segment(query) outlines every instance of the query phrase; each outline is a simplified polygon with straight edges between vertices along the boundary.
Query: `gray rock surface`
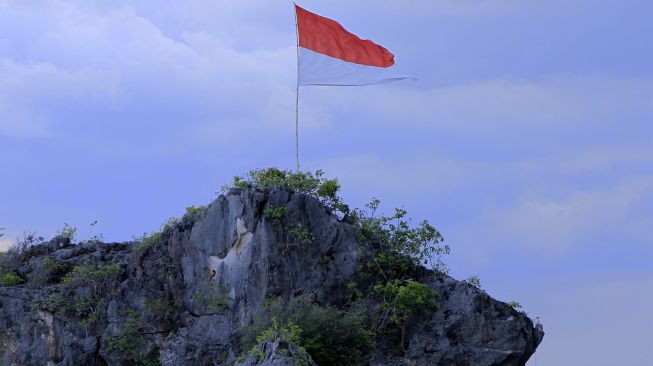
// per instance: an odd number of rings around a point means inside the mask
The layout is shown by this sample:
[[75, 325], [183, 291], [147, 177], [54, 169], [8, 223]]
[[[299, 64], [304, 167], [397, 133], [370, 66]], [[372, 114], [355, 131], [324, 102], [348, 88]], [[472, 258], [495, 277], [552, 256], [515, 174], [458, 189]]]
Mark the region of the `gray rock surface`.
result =
[[493, 299], [485, 292], [463, 281], [459, 281], [442, 274], [433, 274], [426, 283], [440, 294], [439, 308], [430, 319], [417, 319], [413, 321], [408, 332], [411, 336], [404, 357], [389, 357], [384, 353], [376, 354], [370, 365], [454, 365], [461, 366], [494, 365], [511, 366], [524, 365], [535, 351], [544, 336], [541, 324], [534, 325], [532, 321], [523, 313], [510, 308], [507, 304]]
[[[34, 248], [17, 272], [26, 279], [42, 274], [45, 257], [70, 266], [118, 264], [124, 271], [116, 280], [99, 288], [105, 302], [98, 306], [97, 321], [85, 325], [82, 318], [43, 310], [40, 301], [57, 292], [61, 276], [44, 278], [39, 286], [27, 284], [11, 287], [0, 287], [0, 365], [233, 365], [241, 352], [239, 329], [261, 310], [266, 299], [286, 300], [306, 293], [322, 304], [343, 304], [347, 298], [346, 285], [354, 276], [359, 256], [353, 228], [331, 213], [315, 198], [281, 189], [262, 192], [251, 189], [233, 189], [209, 204], [205, 213], [188, 215], [162, 232], [161, 244], [142, 250], [134, 250], [134, 243], [88, 243], [73, 245], [60, 237]], [[482, 291], [440, 273], [430, 273], [427, 284], [440, 292], [440, 307], [430, 318], [413, 318], [407, 329], [408, 348], [403, 357], [391, 356], [381, 346], [372, 356], [370, 365], [524, 365], [544, 336], [541, 326], [535, 326], [527, 316], [490, 297]], [[293, 350], [276, 343], [258, 345], [267, 356], [263, 359], [247, 359], [245, 365], [294, 365]], [[300, 238], [286, 226], [267, 220], [265, 208], [288, 206], [286, 220], [310, 234], [310, 238]], [[80, 298], [91, 298], [92, 288], [76, 288], [74, 294]]]

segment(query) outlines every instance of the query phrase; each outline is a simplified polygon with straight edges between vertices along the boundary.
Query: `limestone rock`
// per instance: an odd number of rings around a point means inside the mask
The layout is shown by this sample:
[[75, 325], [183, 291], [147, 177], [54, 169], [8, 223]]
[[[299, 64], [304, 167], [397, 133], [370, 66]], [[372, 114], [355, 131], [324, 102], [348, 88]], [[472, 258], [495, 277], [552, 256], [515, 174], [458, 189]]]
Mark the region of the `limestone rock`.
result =
[[[243, 353], [240, 343], [241, 330], [262, 308], [266, 299], [286, 300], [306, 293], [321, 304], [341, 305], [348, 300], [346, 285], [354, 276], [360, 258], [354, 228], [328, 211], [316, 198], [282, 189], [259, 191], [252, 189], [233, 189], [211, 203], [204, 213], [187, 216], [164, 231], [158, 244], [143, 248], [131, 243], [106, 243], [92, 242], [74, 245], [60, 237], [31, 249], [16, 272], [24, 279], [40, 278], [38, 287], [33, 285], [34, 281], [14, 287], [0, 287], [0, 365], [120, 365], [143, 364], [180, 365], [234, 365], [238, 355]], [[430, 318], [415, 318], [407, 327], [408, 345], [404, 356], [398, 357], [380, 347], [371, 357], [369, 365], [524, 365], [544, 336], [541, 326], [535, 326], [527, 316], [490, 297], [484, 292], [440, 273], [429, 273], [425, 282], [440, 293], [439, 308]], [[64, 274], [40, 276], [47, 257], [65, 267], [118, 265], [121, 274], [98, 288], [89, 285], [71, 290], [80, 300], [101, 302], [68, 307], [67, 316], [62, 315], [62, 307], [44, 311], [42, 301], [62, 291], [58, 284]], [[265, 358], [248, 358], [243, 365], [306, 365], [299, 351], [278, 342], [269, 342], [258, 346]], [[265, 208], [285, 206], [288, 210], [284, 219], [294, 226], [282, 225], [266, 217]], [[110, 289], [111, 293], [94, 294], [99, 289]]]

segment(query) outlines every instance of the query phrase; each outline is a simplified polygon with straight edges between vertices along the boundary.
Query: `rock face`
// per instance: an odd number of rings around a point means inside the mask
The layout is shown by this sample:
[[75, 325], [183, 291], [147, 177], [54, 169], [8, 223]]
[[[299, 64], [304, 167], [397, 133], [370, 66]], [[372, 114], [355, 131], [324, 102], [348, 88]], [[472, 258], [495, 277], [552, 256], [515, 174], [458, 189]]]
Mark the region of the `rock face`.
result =
[[428, 283], [430, 287], [437, 290], [441, 296], [438, 309], [430, 319], [415, 320], [410, 330], [410, 342], [406, 354], [401, 358], [388, 359], [386, 355], [380, 354], [370, 363], [374, 365], [454, 365], [461, 366], [494, 365], [516, 366], [525, 364], [540, 343], [544, 334], [541, 325], [534, 326], [532, 322], [525, 314], [512, 309], [505, 303], [493, 299], [484, 292], [462, 281], [457, 281], [450, 277], [441, 274], [432, 276]]
[[[339, 305], [347, 300], [346, 285], [355, 274], [360, 255], [353, 227], [334, 216], [315, 198], [281, 189], [273, 189], [262, 192], [251, 189], [233, 189], [209, 205], [205, 212], [190, 214], [167, 228], [155, 245], [138, 247], [131, 243], [88, 243], [73, 245], [61, 237], [33, 248], [17, 272], [22, 278], [41, 278], [37, 285], [26, 284], [0, 288], [0, 365], [234, 365], [241, 352], [241, 328], [260, 312], [266, 300], [286, 301], [293, 297], [309, 293], [317, 303]], [[544, 336], [541, 325], [535, 326], [527, 316], [490, 297], [484, 292], [440, 273], [430, 273], [425, 283], [440, 293], [439, 309], [427, 318], [415, 317], [406, 327], [407, 347], [403, 356], [391, 356], [380, 346], [370, 358], [370, 365], [524, 365]], [[96, 267], [112, 263], [122, 270], [109, 281], [96, 272], [89, 272], [89, 277], [102, 279], [62, 292], [59, 283], [63, 275], [43, 274], [52, 261], [67, 265], [68, 271], [74, 266]], [[257, 360], [250, 357], [243, 362], [248, 365], [304, 365], [306, 360], [296, 361], [297, 350], [277, 342], [258, 345], [265, 357]], [[265, 214], [267, 208], [287, 206], [286, 218], [293, 226], [278, 225]], [[62, 309], [71, 297], [96, 301], [71, 304], [65, 316]]]

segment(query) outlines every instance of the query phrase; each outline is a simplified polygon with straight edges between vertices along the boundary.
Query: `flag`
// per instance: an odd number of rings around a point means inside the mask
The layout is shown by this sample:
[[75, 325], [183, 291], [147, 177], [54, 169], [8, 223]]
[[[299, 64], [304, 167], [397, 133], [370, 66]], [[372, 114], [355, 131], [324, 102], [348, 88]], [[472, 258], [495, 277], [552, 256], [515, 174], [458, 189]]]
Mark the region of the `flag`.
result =
[[298, 43], [298, 85], [328, 85], [351, 86], [379, 84], [402, 80], [411, 77], [397, 72], [395, 66], [394, 55], [385, 48], [369, 40], [363, 40], [348, 31], [334, 20], [315, 14], [295, 5]]

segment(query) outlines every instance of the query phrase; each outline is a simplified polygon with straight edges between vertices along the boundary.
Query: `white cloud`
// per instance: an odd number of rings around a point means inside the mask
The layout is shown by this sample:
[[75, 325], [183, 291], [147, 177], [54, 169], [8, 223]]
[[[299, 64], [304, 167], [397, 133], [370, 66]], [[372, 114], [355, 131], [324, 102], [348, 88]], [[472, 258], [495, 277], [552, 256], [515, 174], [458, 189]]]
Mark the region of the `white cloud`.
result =
[[[17, 138], [29, 136], [50, 137], [58, 131], [74, 135], [81, 129], [77, 110], [88, 111], [89, 118], [83, 124], [101, 124], [110, 118], [113, 130], [128, 130], [120, 136], [127, 141], [97, 137], [103, 144], [134, 146], [134, 139], [153, 146], [144, 149], [162, 151], [179, 144], [151, 138], [151, 134], [135, 133], [135, 119], [141, 127], [158, 128], [163, 124], [184, 124], [174, 132], [175, 142], [180, 138], [195, 148], [233, 148], [232, 129], [248, 130], [248, 137], [256, 142], [291, 135], [294, 106], [295, 59], [292, 23], [280, 20], [292, 15], [291, 7], [250, 1], [213, 3], [195, 1], [183, 6], [152, 6], [147, 2], [122, 2], [117, 4], [57, 1], [42, 5], [38, 3], [2, 2], [0, 22], [10, 35], [0, 47], [0, 107], [4, 117], [0, 123], [0, 134]], [[380, 130], [400, 125], [421, 134], [447, 132], [479, 140], [491, 132], [500, 144], [524, 143], [519, 134], [555, 137], [561, 133], [579, 136], [591, 125], [599, 130], [607, 124], [611, 132], [622, 118], [652, 115], [649, 98], [652, 82], [603, 77], [562, 77], [535, 81], [496, 79], [438, 88], [419, 90], [410, 85], [372, 88], [302, 88], [301, 118], [304, 131], [327, 136], [342, 127], [337, 123], [352, 113], [366, 116], [356, 124]], [[511, 3], [504, 1], [446, 2], [445, 7], [479, 8]], [[97, 144], [92, 136], [84, 135], [77, 138]], [[34, 27], [25, 30], [24, 23], [36, 23]]]
[[402, 89], [391, 87], [357, 88], [341, 90], [319, 89], [311, 92], [311, 102], [333, 111], [364, 110], [368, 124], [394, 125], [400, 121], [401, 125], [436, 130], [463, 130], [470, 134], [483, 134], [489, 132], [516, 130], [559, 131], [576, 131], [586, 128], [590, 123], [597, 130], [607, 124], [621, 124], [633, 116], [652, 116], [653, 112], [650, 102], [653, 91], [653, 80], [639, 80], [608, 77], [581, 77], [573, 76], [533, 81], [502, 79], [481, 81], [426, 90]]
[[645, 144], [630, 144], [628, 145], [604, 145], [581, 147], [574, 150], [570, 149], [561, 153], [535, 160], [523, 160], [517, 164], [517, 168], [524, 174], [534, 174], [551, 173], [558, 174], [575, 175], [595, 173], [609, 173], [621, 168], [653, 165], [653, 149]]
[[489, 207], [485, 213], [486, 227], [492, 236], [517, 246], [538, 248], [540, 252], [564, 253], [571, 248], [590, 245], [596, 248], [606, 245], [614, 240], [615, 227], [622, 233], [619, 237], [653, 238], [653, 176], [622, 179], [619, 183], [613, 186], [563, 193], [561, 198], [550, 191], [538, 192], [534, 190], [523, 193], [514, 205], [506, 207]]
[[[425, 2], [412, 0], [400, 3], [394, 2], [386, 2], [386, 6], [393, 8], [397, 11], [400, 11], [408, 6], [415, 7], [419, 7], [421, 13], [428, 14], [432, 16], [461, 16], [465, 17], [494, 16], [501, 15], [512, 10], [513, 11], [524, 5], [522, 1], [508, 0], [445, 0]], [[529, 4], [533, 6], [538, 4]]]
[[0, 239], [0, 252], [5, 251], [6, 251], [12, 247], [13, 245], [13, 240], [5, 239]]
[[511, 192], [525, 201], [527, 197], [539, 194], [544, 195], [562, 192], [570, 197], [577, 193], [573, 191], [574, 187], [564, 182], [554, 182], [561, 177], [583, 178], [590, 174], [601, 178], [587, 190], [609, 191], [613, 188], [604, 180], [618, 172], [635, 176], [631, 181], [643, 183], [652, 178], [642, 167], [653, 166], [653, 149], [646, 145], [599, 145], [579, 146], [542, 156], [521, 155], [493, 157], [469, 157], [452, 152], [436, 144], [430, 146], [416, 145], [407, 150], [397, 151], [390, 149], [373, 154], [349, 154], [309, 162], [310, 165], [323, 168], [331, 174], [343, 177], [346, 187], [374, 187], [379, 190], [392, 191], [408, 196], [403, 188], [408, 184], [421, 195], [426, 191], [433, 195], [449, 194], [462, 188], [476, 192], [484, 186], [491, 184], [510, 185], [520, 190]]
[[[138, 114], [151, 114], [157, 127], [173, 122], [182, 123], [185, 131], [176, 133], [192, 138], [194, 130], [205, 132], [230, 127], [235, 118], [240, 119], [238, 127], [252, 128], [255, 124], [271, 133], [278, 129], [280, 120], [292, 119], [292, 86], [294, 82], [294, 47], [290, 44], [283, 48], [242, 51], [223, 41], [218, 35], [204, 31], [180, 30], [178, 38], [171, 38], [149, 20], [140, 16], [132, 7], [124, 6], [101, 10], [91, 7], [59, 1], [42, 6], [10, 2], [0, 4], [0, 20], [8, 30], [16, 32], [0, 50], [0, 105], [3, 115], [0, 125], [0, 134], [12, 137], [51, 137], [59, 133], [66, 136], [78, 133], [81, 124], [100, 124], [103, 118], [111, 118], [112, 129], [131, 128]], [[25, 33], [17, 33], [23, 23], [37, 20], [40, 25]], [[152, 125], [154, 121], [139, 119], [139, 125]], [[81, 121], [80, 113], [88, 112], [89, 120]], [[86, 135], [79, 140], [92, 140], [93, 136]], [[145, 136], [134, 136], [144, 140]]]
[[312, 165], [323, 167], [329, 174], [342, 177], [346, 187], [362, 187], [367, 190], [371, 187], [379, 191], [397, 190], [401, 192], [409, 184], [414, 193], [429, 189], [436, 189], [440, 191], [447, 191], [469, 177], [469, 166], [463, 166], [451, 158], [434, 156], [432, 151], [419, 151], [411, 153], [401, 152], [391, 157], [386, 157], [367, 155], [349, 156], [315, 162], [311, 162]]
[[71, 103], [91, 103], [95, 101], [101, 101], [108, 104], [114, 104], [118, 93], [118, 87], [111, 78], [95, 70], [85, 69], [67, 71], [48, 62], [26, 63], [20, 63], [10, 60], [0, 58], [0, 107], [3, 117], [0, 121], [0, 134], [5, 134], [12, 137], [46, 137], [51, 136], [55, 133], [50, 115], [52, 111], [48, 109], [58, 104]]

